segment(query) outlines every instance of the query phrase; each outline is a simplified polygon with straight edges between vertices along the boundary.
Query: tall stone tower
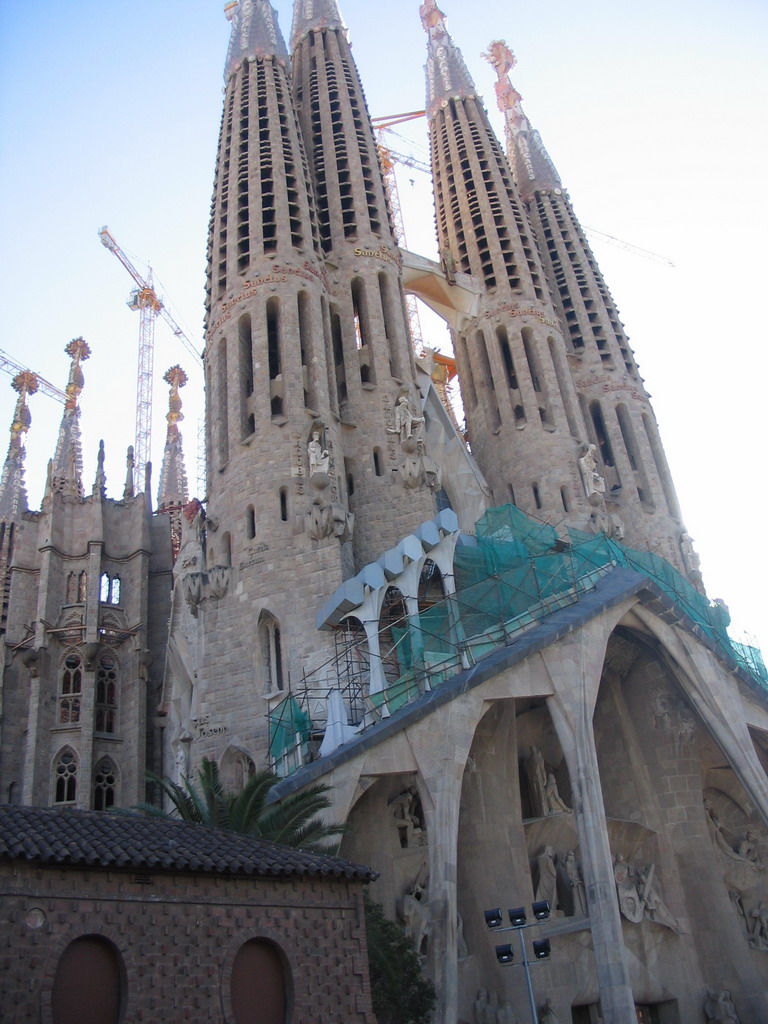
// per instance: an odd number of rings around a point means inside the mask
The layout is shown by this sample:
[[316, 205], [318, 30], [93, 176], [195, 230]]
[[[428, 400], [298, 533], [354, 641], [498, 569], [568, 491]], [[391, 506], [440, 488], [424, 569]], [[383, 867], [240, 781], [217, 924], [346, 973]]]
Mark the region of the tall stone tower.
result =
[[605, 486], [604, 498], [607, 511], [620, 517], [628, 543], [663, 555], [700, 586], [700, 574], [681, 520], [679, 506], [649, 398], [617, 310], [566, 191], [537, 131], [532, 128], [509, 76], [516, 59], [503, 41], [494, 41], [485, 56], [497, 72], [496, 96], [505, 118], [507, 152], [516, 185], [538, 243], [546, 278], [564, 334], [568, 360], [592, 451]]
[[427, 100], [439, 246], [444, 265], [474, 276], [484, 287], [479, 314], [454, 340], [471, 446], [499, 504], [511, 501], [536, 516], [585, 525], [590, 513], [578, 473], [578, 452], [586, 434], [562, 338], [531, 229], [505, 159], [462, 58], [447, 33], [442, 13], [433, 0], [421, 5], [422, 20], [428, 35]]
[[294, 94], [307, 149], [317, 201], [320, 242], [329, 275], [328, 357], [333, 379], [330, 404], [339, 417], [350, 502], [355, 514], [355, 560], [357, 568], [376, 557], [436, 512], [429, 484], [434, 481], [421, 435], [422, 407], [415, 382], [416, 376], [405, 307], [400, 257], [395, 240], [382, 172], [362, 86], [335, 0], [295, 0], [292, 36]]

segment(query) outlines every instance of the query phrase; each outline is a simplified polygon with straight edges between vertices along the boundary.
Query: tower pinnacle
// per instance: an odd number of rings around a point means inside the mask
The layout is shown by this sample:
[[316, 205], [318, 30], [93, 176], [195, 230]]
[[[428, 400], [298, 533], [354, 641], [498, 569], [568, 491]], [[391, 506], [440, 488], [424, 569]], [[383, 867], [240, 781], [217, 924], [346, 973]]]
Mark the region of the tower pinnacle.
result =
[[533, 129], [522, 108], [522, 97], [509, 80], [509, 72], [516, 64], [516, 59], [504, 40], [495, 40], [490, 44], [487, 52], [482, 55], [495, 70], [498, 78], [495, 88], [498, 106], [505, 118], [505, 130], [508, 156], [521, 196], [527, 200], [536, 192], [561, 187], [561, 181], [537, 131]]
[[425, 0], [420, 9], [421, 20], [429, 39], [426, 71], [427, 93], [427, 114], [430, 118], [452, 98], [466, 98], [477, 96], [476, 89], [460, 51], [454, 44], [445, 27], [445, 16], [437, 5], [436, 0]]
[[291, 35], [291, 48], [294, 49], [305, 35], [312, 30], [333, 29], [346, 30], [338, 5], [335, 0], [294, 0], [293, 25]]
[[181, 411], [182, 403], [178, 390], [186, 385], [188, 378], [181, 366], [175, 365], [168, 370], [163, 379], [170, 385], [169, 410], [166, 416], [168, 426], [163, 459], [161, 468], [158, 495], [158, 509], [173, 505], [184, 505], [189, 499], [187, 478], [184, 460], [181, 434], [177, 425], [184, 417]]
[[72, 340], [64, 350], [71, 359], [70, 371], [66, 391], [68, 397], [61, 423], [57, 445], [53, 461], [51, 483], [55, 492], [83, 497], [82, 472], [82, 449], [79, 419], [80, 415], [78, 400], [85, 384], [81, 364], [90, 357], [91, 349], [81, 336]]
[[8, 451], [0, 480], [0, 520], [13, 519], [27, 510], [27, 496], [23, 477], [25, 448], [24, 438], [31, 424], [31, 417], [27, 402], [27, 396], [38, 391], [38, 381], [36, 375], [26, 370], [13, 378], [12, 386], [19, 393], [11, 426], [11, 437]]
[[232, 30], [229, 47], [226, 59], [224, 76], [226, 81], [245, 59], [273, 56], [283, 63], [287, 62], [288, 52], [277, 21], [277, 13], [267, 0], [240, 0], [228, 16], [232, 22]]

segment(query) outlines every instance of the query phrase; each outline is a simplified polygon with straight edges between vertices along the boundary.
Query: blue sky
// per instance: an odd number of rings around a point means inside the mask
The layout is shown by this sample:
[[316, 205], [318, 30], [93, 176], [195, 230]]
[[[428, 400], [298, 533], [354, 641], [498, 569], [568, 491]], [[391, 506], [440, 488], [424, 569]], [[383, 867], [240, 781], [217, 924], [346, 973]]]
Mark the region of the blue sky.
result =
[[[505, 38], [520, 62], [512, 75], [528, 115], [543, 136], [583, 223], [674, 260], [674, 270], [595, 240], [595, 252], [622, 314], [653, 400], [686, 520], [699, 552], [709, 592], [728, 601], [736, 623], [768, 643], [768, 557], [764, 540], [767, 344], [764, 309], [768, 207], [766, 196], [768, 7], [760, 0], [628, 4], [594, 0], [481, 5], [445, 0], [441, 5], [481, 93], [493, 109], [493, 72], [479, 56], [493, 38]], [[108, 483], [119, 494], [134, 421], [138, 317], [124, 306], [132, 281], [97, 239], [103, 223], [138, 260], [151, 261], [169, 307], [201, 344], [205, 248], [228, 27], [218, 0], [70, 0], [4, 0], [0, 7], [0, 267], [4, 288], [2, 349], [62, 387], [67, 377], [66, 343], [82, 333], [93, 348], [82, 401], [86, 484], [93, 478], [98, 440], [106, 439]], [[342, 4], [373, 116], [422, 107], [424, 42], [416, 0], [348, 0]], [[162, 447], [166, 389], [161, 376], [176, 361], [187, 369], [185, 445], [193, 479], [203, 381], [188, 356], [160, 322], [156, 330], [154, 460], [157, 467]], [[39, 501], [61, 409], [47, 397], [35, 396], [28, 445], [28, 487], [33, 505]], [[428, 254], [434, 245], [427, 184], [419, 172], [406, 171], [399, 176], [409, 247]], [[426, 158], [424, 123], [407, 126], [392, 147]], [[0, 374], [0, 432], [9, 424], [14, 400], [9, 377]], [[284, 0], [276, 5], [287, 37], [292, 4]], [[444, 348], [448, 341], [427, 325], [429, 342]]]

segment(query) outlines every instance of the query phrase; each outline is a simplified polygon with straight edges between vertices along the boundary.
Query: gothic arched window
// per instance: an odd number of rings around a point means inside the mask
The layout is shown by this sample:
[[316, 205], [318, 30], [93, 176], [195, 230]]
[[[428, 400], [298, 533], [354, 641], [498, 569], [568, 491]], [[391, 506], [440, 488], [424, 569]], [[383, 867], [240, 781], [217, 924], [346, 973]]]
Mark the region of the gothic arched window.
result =
[[72, 749], [67, 747], [62, 750], [56, 762], [54, 772], [54, 804], [71, 804], [75, 802], [77, 790], [77, 777], [78, 763], [77, 758]]
[[259, 634], [264, 680], [264, 692], [270, 692], [284, 689], [283, 668], [280, 627], [276, 619], [268, 612], [262, 612], [259, 624]]
[[99, 661], [96, 677], [95, 712], [95, 732], [114, 734], [117, 730], [118, 692], [118, 668], [116, 658], [111, 654], [103, 654]]
[[58, 721], [60, 725], [75, 724], [80, 722], [83, 670], [82, 659], [78, 653], [70, 653], [65, 659], [60, 682]]
[[108, 757], [104, 757], [98, 763], [94, 772], [93, 793], [93, 808], [98, 811], [105, 810], [114, 806], [116, 802], [117, 772], [114, 762]]

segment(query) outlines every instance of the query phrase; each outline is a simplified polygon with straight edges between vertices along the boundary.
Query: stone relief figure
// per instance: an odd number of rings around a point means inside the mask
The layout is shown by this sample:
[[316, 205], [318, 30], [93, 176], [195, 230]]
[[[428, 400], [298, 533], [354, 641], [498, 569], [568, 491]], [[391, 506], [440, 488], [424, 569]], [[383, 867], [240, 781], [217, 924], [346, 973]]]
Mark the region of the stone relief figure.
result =
[[331, 507], [322, 505], [319, 500], [312, 503], [309, 510], [306, 515], [306, 531], [313, 540], [321, 540], [331, 535], [334, 529]]
[[329, 470], [330, 456], [329, 450], [322, 447], [321, 440], [321, 432], [317, 429], [312, 432], [312, 437], [307, 446], [307, 450], [309, 465], [309, 474], [310, 478], [318, 473], [327, 474]]
[[421, 803], [416, 785], [412, 785], [392, 799], [389, 804], [392, 812], [401, 848], [425, 845], [427, 840]]
[[547, 814], [564, 813], [571, 813], [571, 809], [566, 805], [560, 796], [554, 774], [551, 772], [546, 776], [545, 795]]
[[683, 562], [687, 571], [692, 574], [700, 575], [700, 560], [698, 555], [694, 548], [692, 539], [685, 529], [679, 535], [679, 545]]
[[587, 915], [587, 909], [584, 883], [574, 851], [569, 851], [567, 854], [563, 863], [565, 874], [571, 887], [574, 915]]
[[736, 848], [737, 854], [744, 859], [758, 866], [762, 867], [754, 833], [750, 830], [747, 830], [745, 836], [738, 844]]
[[549, 999], [547, 999], [543, 1006], [540, 1008], [539, 1015], [539, 1024], [559, 1024], [558, 1018], [553, 1008]]
[[753, 923], [749, 940], [749, 944], [754, 948], [768, 952], [768, 907], [764, 901], [760, 901], [749, 913], [749, 917]]
[[601, 506], [606, 487], [604, 478], [597, 469], [598, 464], [596, 458], [597, 448], [595, 444], [586, 443], [581, 446], [581, 453], [578, 460], [579, 468], [585, 492], [590, 504]]
[[733, 857], [734, 853], [725, 835], [724, 829], [713, 805], [709, 799], [704, 798], [704, 806], [716, 845], [726, 854]]
[[204, 535], [204, 521], [205, 515], [203, 507], [197, 499], [192, 499], [183, 509], [182, 534], [181, 549], [174, 569], [180, 572], [202, 572], [205, 565], [203, 545]]
[[463, 917], [457, 912], [457, 959], [462, 960], [467, 959], [469, 955], [469, 952], [464, 933]]
[[535, 894], [535, 901], [548, 900], [553, 917], [557, 906], [557, 870], [555, 862], [555, 853], [553, 847], [547, 845], [538, 857], [538, 879]]
[[634, 869], [627, 864], [623, 854], [619, 853], [616, 857], [614, 863], [614, 874], [620, 910], [623, 916], [628, 920], [634, 923], [640, 923], [644, 916], [644, 905], [637, 888]]
[[526, 772], [528, 779], [533, 813], [534, 817], [544, 817], [548, 812], [548, 804], [546, 796], [547, 782], [547, 774], [542, 751], [538, 746], [531, 746], [529, 755], [525, 763]]
[[389, 433], [399, 434], [401, 444], [414, 437], [418, 437], [420, 432], [418, 429], [424, 421], [422, 417], [417, 416], [414, 412], [407, 394], [403, 391], [397, 399], [394, 415], [394, 428], [387, 428]]
[[704, 1010], [709, 1024], [740, 1024], [734, 1003], [728, 990], [716, 990], [708, 988], [704, 1006]]
[[638, 871], [638, 887], [644, 906], [645, 917], [655, 923], [671, 929], [677, 934], [683, 934], [683, 930], [676, 919], [672, 915], [662, 900], [655, 875], [654, 864]]
[[426, 945], [431, 922], [431, 915], [426, 887], [417, 880], [406, 892], [398, 903], [397, 912], [403, 922], [406, 935], [411, 940], [418, 956], [422, 956], [426, 951]]

